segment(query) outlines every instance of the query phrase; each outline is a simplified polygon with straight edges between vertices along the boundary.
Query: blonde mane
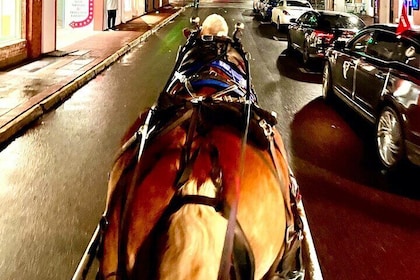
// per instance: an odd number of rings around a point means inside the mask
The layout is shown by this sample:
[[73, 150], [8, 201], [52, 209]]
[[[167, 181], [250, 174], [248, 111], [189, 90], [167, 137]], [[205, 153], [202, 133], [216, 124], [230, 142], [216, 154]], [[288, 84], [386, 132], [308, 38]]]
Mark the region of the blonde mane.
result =
[[203, 35], [224, 36], [228, 36], [229, 32], [228, 24], [227, 23], [225, 19], [221, 16], [217, 14], [211, 14], [203, 21], [201, 29], [201, 34]]

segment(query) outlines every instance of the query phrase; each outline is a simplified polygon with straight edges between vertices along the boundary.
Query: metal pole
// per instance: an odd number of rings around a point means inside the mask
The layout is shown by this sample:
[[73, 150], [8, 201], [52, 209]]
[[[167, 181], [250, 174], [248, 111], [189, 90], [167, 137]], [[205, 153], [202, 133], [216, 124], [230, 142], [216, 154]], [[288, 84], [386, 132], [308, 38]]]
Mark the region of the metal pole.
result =
[[94, 257], [96, 256], [96, 252], [99, 244], [100, 234], [100, 225], [98, 225], [85, 251], [73, 276], [72, 280], [85, 280], [88, 273]]

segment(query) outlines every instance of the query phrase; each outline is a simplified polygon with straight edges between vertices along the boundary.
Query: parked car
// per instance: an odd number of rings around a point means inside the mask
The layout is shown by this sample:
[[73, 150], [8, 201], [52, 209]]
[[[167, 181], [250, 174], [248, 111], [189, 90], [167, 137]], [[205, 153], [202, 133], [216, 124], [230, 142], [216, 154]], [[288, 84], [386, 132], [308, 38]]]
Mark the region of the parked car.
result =
[[327, 53], [323, 75], [323, 85], [322, 89], [324, 98], [328, 101], [333, 95], [340, 98], [347, 105], [364, 118], [375, 125], [376, 144], [377, 152], [380, 162], [386, 169], [391, 170], [396, 168], [404, 162], [410, 162], [420, 167], [420, 42], [420, 26], [413, 27], [399, 35], [396, 34], [396, 25], [375, 25], [363, 28], [360, 32], [347, 42], [337, 41]]
[[265, 5], [266, 0], [253, 0], [253, 10], [254, 14], [260, 14], [261, 11], [263, 6]]
[[272, 9], [278, 5], [279, 1], [280, 0], [254, 0], [253, 5], [253, 9], [254, 13], [260, 15], [263, 20], [269, 20], [271, 19], [271, 15]]
[[287, 39], [288, 43], [288, 50], [296, 50], [301, 53], [304, 64], [308, 64], [310, 60], [319, 60], [324, 58], [326, 49], [332, 45], [335, 40], [347, 40], [354, 36], [359, 30], [366, 26], [364, 22], [357, 16], [353, 14], [342, 12], [319, 10], [313, 10], [303, 13], [297, 20], [292, 19], [288, 29]]
[[277, 6], [272, 9], [271, 14], [271, 22], [277, 26], [277, 29], [281, 29], [283, 27], [287, 27], [290, 23], [290, 19], [294, 18], [296, 19], [302, 15], [305, 12], [309, 10], [313, 10], [312, 6], [309, 1], [305, 0], [280, 0]]
[[272, 16], [272, 10], [279, 5], [280, 0], [267, 0], [265, 6], [263, 6], [263, 8], [261, 12], [262, 16], [263, 19], [266, 20], [270, 21]]

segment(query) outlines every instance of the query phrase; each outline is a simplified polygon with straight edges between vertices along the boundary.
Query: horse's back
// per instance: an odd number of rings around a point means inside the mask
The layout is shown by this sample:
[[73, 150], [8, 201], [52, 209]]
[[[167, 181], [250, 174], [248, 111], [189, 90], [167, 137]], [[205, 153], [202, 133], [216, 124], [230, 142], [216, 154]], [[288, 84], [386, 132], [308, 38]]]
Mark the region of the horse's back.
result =
[[[116, 276], [123, 279], [215, 279], [222, 275], [224, 264], [232, 265], [237, 279], [249, 278], [262, 279], [276, 272], [285, 248], [285, 235], [290, 216], [289, 177], [289, 168], [283, 143], [274, 126], [276, 122], [270, 114], [258, 107], [246, 66], [246, 58], [238, 38], [202, 38], [196, 32], [187, 43], [191, 48], [186, 48], [158, 101], [157, 109], [144, 113], [130, 129], [124, 138], [123, 152], [116, 161], [111, 173], [106, 213], [107, 227], [104, 232], [100, 258], [100, 277]], [[230, 255], [224, 255], [229, 251], [232, 225], [234, 229], [234, 240], [240, 249], [233, 247]], [[246, 263], [237, 263], [244, 260], [239, 255], [246, 255]], [[153, 120], [149, 126], [149, 115]], [[133, 136], [141, 135], [140, 140]]]

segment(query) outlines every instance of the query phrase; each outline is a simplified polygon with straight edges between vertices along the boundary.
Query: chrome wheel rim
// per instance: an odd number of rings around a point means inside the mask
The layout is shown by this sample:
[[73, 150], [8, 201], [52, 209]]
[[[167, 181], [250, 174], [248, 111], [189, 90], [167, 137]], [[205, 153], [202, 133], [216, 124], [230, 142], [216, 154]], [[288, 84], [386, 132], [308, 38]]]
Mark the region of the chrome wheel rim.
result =
[[401, 156], [402, 146], [401, 127], [396, 115], [392, 111], [388, 110], [384, 110], [379, 119], [377, 129], [377, 143], [379, 155], [381, 160], [386, 166], [391, 167], [395, 165], [399, 160]]

